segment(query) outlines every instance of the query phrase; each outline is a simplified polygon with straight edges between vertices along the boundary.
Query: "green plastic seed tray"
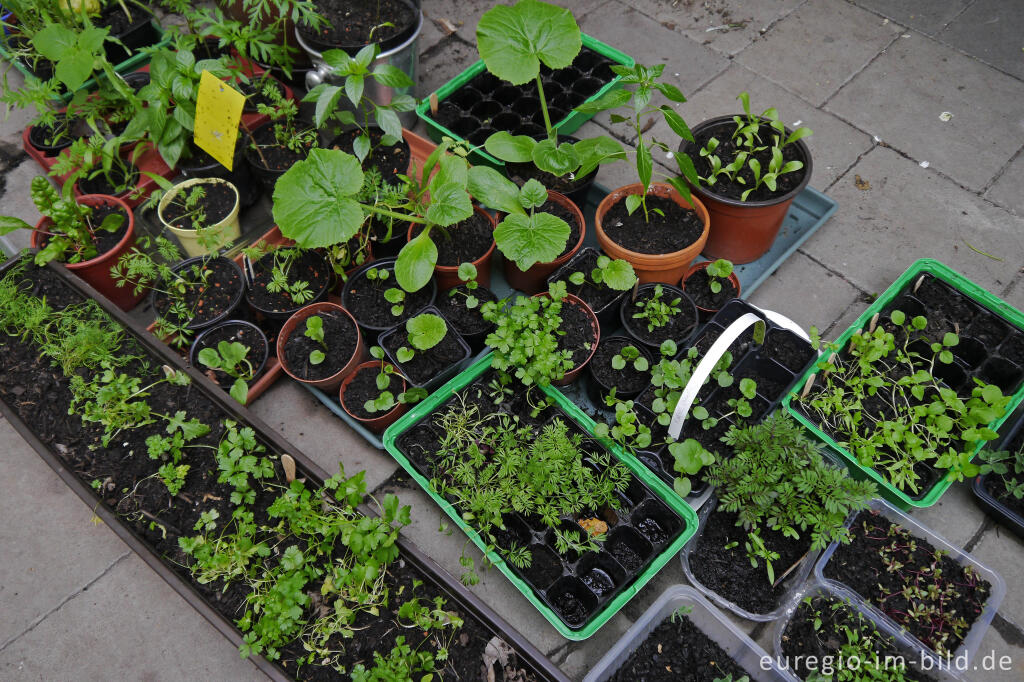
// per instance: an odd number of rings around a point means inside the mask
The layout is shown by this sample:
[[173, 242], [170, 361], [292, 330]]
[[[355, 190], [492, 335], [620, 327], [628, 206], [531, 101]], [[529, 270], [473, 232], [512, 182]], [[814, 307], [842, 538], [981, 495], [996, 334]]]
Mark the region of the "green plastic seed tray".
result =
[[[124, 74], [135, 71], [149, 62], [150, 58], [149, 50], [142, 52], [138, 52], [126, 60], [117, 64], [114, 68], [117, 73]], [[0, 57], [10, 63], [26, 77], [34, 75], [30, 69], [18, 59], [14, 59], [7, 50], [5, 41], [0, 39]], [[159, 41], [151, 46], [155, 48], [165, 47], [170, 44], [170, 35], [164, 32], [158, 21], [154, 17], [150, 24], [160, 37]], [[95, 79], [90, 79], [81, 86], [80, 90], [92, 90], [96, 85]], [[65, 102], [70, 101], [74, 93], [66, 92], [60, 98]]]
[[[925, 274], [929, 274], [953, 288], [982, 308], [1018, 330], [1024, 330], [1024, 314], [988, 291], [942, 263], [933, 259], [918, 259], [862, 313], [837, 341], [840, 348], [845, 348], [854, 332], [868, 327], [873, 316], [884, 311], [891, 302], [906, 291], [913, 288], [918, 278]], [[949, 473], [942, 476], [922, 495], [914, 497], [891, 484], [877, 471], [861, 464], [856, 457], [840, 445], [814, 422], [798, 410], [792, 399], [804, 388], [809, 377], [818, 370], [813, 364], [795, 384], [793, 390], [782, 402], [787, 411], [842, 457], [856, 478], [867, 478], [876, 482], [883, 497], [901, 509], [922, 508], [934, 505], [954, 481]], [[1019, 386], [1013, 394], [1005, 415], [988, 425], [996, 431], [1024, 399], [1024, 386]], [[972, 454], [972, 459], [984, 445], [984, 441], [979, 441]], [[995, 356], [999, 353], [995, 348], [985, 350]]]
[[[479, 60], [457, 76], [440, 87], [435, 93], [439, 104], [447, 99], [475, 78], [486, 72], [484, 61]], [[435, 142], [439, 142], [446, 136], [460, 141], [465, 137], [444, 126], [431, 115], [429, 96], [417, 106], [416, 111], [427, 127], [429, 137]], [[582, 34], [582, 45], [612, 62], [632, 68], [636, 63], [630, 56], [586, 34]], [[564, 118], [554, 124], [560, 135], [571, 135], [593, 116], [570, 110]], [[481, 140], [478, 146], [470, 155], [470, 161], [475, 164], [484, 164], [500, 169], [504, 167], [504, 163], [484, 151]], [[598, 98], [611, 91], [621, 87], [620, 76], [612, 74], [611, 78], [585, 100], [589, 102]], [[555, 101], [549, 94], [546, 98], [550, 105]]]
[[[466, 387], [490, 367], [492, 357], [489, 353], [443, 386], [388, 428], [383, 437], [385, 448], [466, 534], [487, 557], [540, 612], [562, 636], [570, 640], [585, 640], [594, 634], [626, 604], [694, 535], [698, 526], [697, 514], [665, 484], [632, 456], [616, 447], [605, 443], [612, 455], [628, 468], [635, 480], [646, 486], [646, 502], [635, 503], [630, 510], [623, 509], [621, 513], [643, 515], [640, 510], [647, 504], [662, 508], [666, 506], [682, 520], [683, 526], [669, 534], [661, 543], [661, 551], [656, 553], [658, 544], [654, 545], [651, 556], [630, 582], [626, 577], [612, 597], [603, 603], [599, 601], [586, 620], [578, 626], [571, 627], [552, 609], [541, 590], [535, 589], [515, 572], [496, 552], [485, 550], [485, 544], [476, 530], [464, 521], [460, 513], [449, 502], [434, 491], [429, 482], [401, 451], [396, 444], [400, 436], [428, 416], [456, 392]], [[562, 411], [586, 431], [593, 434], [594, 422], [555, 388], [544, 389]], [[556, 580], [545, 591], [550, 592], [567, 578], [563, 571], [563, 577]], [[581, 565], [588, 560], [586, 555], [578, 560]], [[622, 516], [616, 530], [622, 527]]]

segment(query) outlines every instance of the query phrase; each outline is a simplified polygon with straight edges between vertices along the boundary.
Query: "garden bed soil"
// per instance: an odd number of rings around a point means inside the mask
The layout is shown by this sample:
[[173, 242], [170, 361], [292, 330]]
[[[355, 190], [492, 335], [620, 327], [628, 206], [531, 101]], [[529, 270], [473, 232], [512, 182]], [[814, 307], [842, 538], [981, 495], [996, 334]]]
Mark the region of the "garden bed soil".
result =
[[[968, 567], [962, 566], [944, 553], [936, 560], [936, 549], [925, 539], [916, 536], [876, 512], [865, 510], [856, 516], [850, 528], [852, 541], [846, 545], [839, 545], [824, 568], [824, 576], [845, 585], [909, 632], [927, 647], [940, 653], [956, 651], [973, 624], [981, 614], [993, 586]], [[917, 620], [910, 617], [907, 610], [932, 609], [939, 611]], [[948, 630], [954, 618], [963, 619], [964, 625], [960, 633]], [[905, 593], [905, 587], [922, 587], [922, 592], [916, 595]], [[940, 590], [938, 598], [927, 592], [934, 588]]]
[[266, 287], [271, 283], [274, 260], [274, 253], [265, 254], [252, 266], [253, 286], [246, 286], [246, 299], [252, 307], [262, 312], [274, 314], [278, 317], [287, 315], [310, 303], [321, 300], [330, 283], [331, 269], [324, 257], [315, 250], [303, 250], [300, 256], [291, 265], [287, 274], [287, 280], [290, 285], [300, 281], [306, 281], [313, 297], [300, 303], [294, 301], [287, 291], [269, 292]]
[[731, 675], [733, 680], [739, 680], [745, 675], [751, 677], [751, 673], [732, 660], [725, 650], [705, 634], [687, 617], [687, 616], [674, 614], [662, 621], [632, 653], [608, 680], [616, 682], [634, 682], [641, 680], [652, 682], [708, 682]]
[[[196, 329], [206, 325], [229, 310], [237, 303], [239, 290], [244, 286], [237, 267], [230, 261], [221, 257], [207, 260], [203, 267], [210, 271], [205, 287], [191, 279], [191, 266], [186, 266], [187, 271], [183, 273], [180, 264], [174, 270], [190, 283], [188, 290], [183, 298], [189, 309], [196, 312], [188, 323], [189, 328]], [[154, 296], [153, 306], [157, 316], [166, 317], [171, 304], [166, 295], [157, 291]]]
[[[110, 172], [109, 177], [101, 172], [91, 178], [83, 178], [77, 181], [78, 190], [83, 194], [101, 194], [111, 196], [120, 196], [130, 193], [139, 184], [140, 172], [136, 165], [129, 163], [127, 173], [119, 167], [113, 167]], [[118, 190], [118, 187], [128, 188], [123, 190]]]
[[[745, 610], [757, 614], [767, 614], [778, 608], [797, 569], [775, 587], [769, 583], [764, 560], [759, 560], [755, 569], [743, 550], [749, 533], [736, 524], [738, 513], [716, 510], [711, 513], [689, 558], [690, 568], [694, 576], [706, 588]], [[767, 549], [781, 555], [773, 564], [776, 580], [793, 565], [803, 559], [810, 551], [810, 531], [804, 531], [798, 541], [766, 528], [761, 528], [761, 536]], [[724, 549], [729, 543], [739, 543], [730, 549]]]
[[353, 52], [372, 41], [383, 44], [395, 39], [414, 28], [417, 19], [416, 13], [409, 3], [398, 0], [315, 0], [316, 11], [327, 20], [319, 29], [314, 30], [307, 26], [296, 27], [304, 38], [313, 42], [311, 46], [321, 51], [325, 48], [339, 47]]
[[[445, 229], [439, 226], [432, 228], [430, 237], [437, 247], [438, 254], [436, 264], [440, 266], [457, 267], [463, 263], [471, 263], [483, 257], [491, 248], [494, 243], [492, 222], [486, 217], [475, 210], [469, 218]], [[413, 225], [412, 236], [415, 237], [422, 232], [423, 226]]]
[[650, 381], [650, 373], [636, 370], [633, 365], [634, 360], [627, 360], [625, 367], [621, 370], [615, 370], [612, 366], [612, 358], [628, 345], [637, 349], [642, 357], [646, 357], [650, 361], [647, 351], [640, 345], [634, 343], [632, 339], [622, 336], [614, 336], [602, 339], [589, 365], [590, 371], [594, 377], [602, 386], [604, 392], [613, 387], [617, 388], [616, 394], [620, 396], [639, 393]]
[[[800, 185], [807, 171], [806, 161], [800, 153], [798, 144], [789, 144], [782, 149], [783, 164], [795, 160], [805, 162], [805, 168], [779, 176], [774, 191], [763, 185], [749, 194], [746, 199], [747, 203], [767, 201], [789, 194]], [[717, 125], [711, 126], [695, 135], [695, 144], [697, 149], [702, 149], [713, 136], [720, 141], [715, 153], [724, 162], [731, 162], [737, 151], [737, 141], [731, 137], [736, 125], [731, 120]], [[703, 189], [718, 196], [730, 199], [739, 200], [742, 194], [755, 184], [753, 173], [746, 163], [737, 176], [743, 179], [744, 184], [730, 181], [723, 174], [711, 187], [701, 183]], [[707, 177], [712, 173], [711, 165], [707, 158], [699, 155], [691, 155], [698, 176]], [[772, 161], [772, 147], [753, 153], [750, 158], [757, 159], [763, 168], [768, 168]], [[779, 132], [762, 123], [760, 133], [766, 139]]]
[[[449, 327], [443, 339], [431, 349], [423, 351], [413, 349], [409, 343], [403, 326], [396, 328], [395, 332], [381, 337], [380, 342], [391, 357], [393, 363], [408, 379], [413, 386], [424, 386], [452, 365], [465, 359], [467, 354], [463, 345], [459, 343], [458, 332]], [[404, 345], [415, 351], [414, 357], [408, 362], [399, 362], [396, 357], [397, 350]]]
[[697, 242], [704, 230], [704, 225], [698, 213], [690, 208], [684, 208], [671, 199], [648, 194], [646, 201], [649, 218], [645, 221], [643, 207], [638, 208], [631, 216], [627, 210], [625, 200], [613, 204], [601, 220], [601, 227], [609, 239], [626, 249], [640, 254], [668, 254], [682, 250]]
[[[447, 321], [463, 336], [483, 333], [494, 328], [494, 323], [487, 321], [481, 316], [480, 309], [484, 303], [498, 301], [497, 296], [489, 289], [479, 286], [473, 290], [468, 289], [464, 283], [446, 292], [441, 293], [435, 301], [435, 305]], [[478, 299], [478, 305], [474, 308], [467, 308], [466, 303], [466, 297], [471, 295]]]
[[198, 361], [198, 353], [204, 348], [211, 348], [216, 350], [220, 341], [226, 341], [227, 343], [238, 342], [249, 348], [245, 358], [253, 367], [254, 375], [247, 383], [250, 388], [255, 384], [263, 373], [262, 369], [267, 359], [269, 351], [267, 340], [247, 325], [233, 324], [226, 324], [213, 329], [203, 337], [201, 346], [196, 350], [196, 362], [194, 366], [218, 385], [227, 390], [233, 385], [235, 378], [220, 370], [207, 367]]
[[[919, 654], [901, 647], [893, 637], [884, 633], [847, 603], [835, 597], [818, 595], [811, 597], [811, 604], [801, 601], [786, 626], [781, 637], [781, 653], [789, 663], [789, 670], [804, 680], [813, 672], [822, 670], [820, 665], [807, 666], [808, 657], [813, 657], [816, 662], [827, 660], [835, 661], [848, 641], [847, 631], [859, 634], [859, 640], [869, 639], [873, 642], [874, 658], [866, 657], [861, 662], [865, 669], [884, 674], [887, 669], [883, 667], [886, 661], [916, 662], [920, 660]], [[909, 682], [935, 682], [932, 677], [918, 672], [912, 667], [903, 667], [904, 681]]]
[[[285, 356], [284, 360], [291, 373], [304, 380], [315, 381], [331, 377], [342, 369], [351, 359], [356, 349], [358, 333], [356, 327], [348, 316], [339, 312], [322, 312], [318, 314], [322, 321], [324, 342], [327, 347], [326, 352], [321, 344], [305, 336], [307, 319], [299, 322], [286, 341], [284, 347]], [[325, 351], [325, 358], [319, 365], [314, 365], [309, 362], [309, 354], [315, 350]]]
[[[220, 182], [211, 182], [207, 183], [197, 183], [181, 191], [163, 208], [162, 215], [164, 220], [167, 224], [180, 229], [196, 229], [217, 224], [229, 216], [235, 207], [237, 198], [235, 191], [225, 184]], [[201, 188], [205, 192], [192, 209], [186, 208], [183, 204], [188, 193], [192, 192], [196, 188]], [[202, 206], [205, 220], [196, 220], [192, 210]]]
[[[382, 392], [377, 386], [376, 380], [380, 372], [379, 366], [375, 366], [358, 370], [345, 388], [344, 397], [344, 408], [356, 418], [367, 420], [381, 417], [388, 413], [380, 412], [370, 413], [363, 408], [365, 402], [378, 398]], [[389, 391], [396, 396], [403, 391], [402, 385], [403, 379], [398, 373], [390, 375], [390, 384], [385, 390]]]
[[370, 282], [366, 277], [366, 269], [351, 277], [344, 292], [342, 304], [355, 318], [359, 324], [374, 329], [386, 329], [401, 323], [418, 313], [432, 301], [434, 292], [430, 285], [411, 293], [406, 293], [403, 312], [396, 317], [391, 311], [392, 305], [385, 297], [385, 291], [390, 288], [398, 288], [393, 271], [393, 263], [389, 263], [384, 269], [392, 275], [385, 281]]
[[[388, 146], [380, 143], [385, 133], [380, 128], [370, 128], [369, 133], [371, 140], [372, 149], [366, 159], [361, 164], [364, 169], [375, 168], [380, 172], [383, 180], [388, 183], [395, 184], [399, 183], [398, 175], [408, 174], [411, 155], [410, 146], [403, 138], [398, 140], [396, 144]], [[334, 149], [338, 149], [352, 155], [354, 142], [362, 133], [361, 130], [353, 128], [338, 135], [327, 147]]]
[[[99, 230], [94, 230], [94, 242], [97, 249], [97, 254], [94, 258], [99, 257], [115, 248], [124, 237], [128, 229], [131, 216], [126, 215], [123, 209], [118, 205], [111, 203], [93, 209], [90, 219], [91, 224], [98, 226], [108, 215], [119, 214], [123, 216], [123, 222], [117, 230], [110, 232]], [[39, 234], [39, 249], [44, 248], [49, 240], [48, 235]], [[45, 229], [50, 230], [54, 226], [51, 222]]]
[[558, 351], [570, 350], [573, 367], [578, 367], [587, 360], [597, 341], [598, 332], [592, 325], [593, 321], [587, 310], [580, 306], [563, 300], [560, 314], [562, 322], [561, 329], [565, 333], [558, 337]]
[[729, 278], [717, 278], [722, 287], [718, 294], [710, 291], [710, 277], [704, 267], [692, 273], [685, 281], [684, 289], [698, 307], [706, 310], [717, 311], [728, 301], [736, 297], [738, 293], [737, 289]]
[[[218, 512], [221, 519], [230, 518], [233, 506], [229, 499], [233, 486], [217, 481], [216, 445], [223, 435], [223, 417], [239, 419], [236, 412], [229, 412], [194, 384], [183, 386], [161, 383], [151, 389], [147, 401], [154, 412], [173, 414], [185, 406], [186, 416], [214, 426], [209, 434], [193, 442], [213, 447], [190, 448], [187, 457], [191, 467], [182, 490], [172, 498], [156, 473], [160, 462], [145, 456], [147, 436], [163, 434], [162, 425], [129, 429], [118, 434], [107, 447], [102, 447], [100, 425], [85, 423], [73, 409], [69, 415], [71, 396], [68, 379], [38, 349], [17, 336], [0, 335], [0, 397], [20, 430], [30, 423], [34, 428], [31, 438], [40, 453], [84, 499], [96, 495], [99, 514], [193, 605], [203, 611], [236, 644], [242, 638], [231, 625], [244, 607], [248, 589], [237, 582], [225, 588], [219, 580], [204, 585], [194, 581], [187, 566], [193, 561], [179, 548], [179, 538], [191, 535], [201, 512]], [[428, 601], [441, 594], [466, 623], [457, 634], [442, 672], [456, 679], [477, 679], [484, 671], [483, 654], [491, 635], [487, 627], [437, 586], [437, 579], [420, 568], [426, 560], [413, 549], [401, 548], [406, 557], [389, 564], [385, 580], [394, 598], [378, 618], [360, 614], [353, 626], [365, 636], [332, 642], [332, 648], [344, 651], [341, 662], [350, 668], [358, 662], [372, 663], [373, 651], [390, 651], [401, 634], [411, 647], [431, 646], [429, 633], [395, 627], [399, 594], [413, 593]], [[297, 670], [296, 659], [308, 654], [296, 641], [283, 648], [275, 668], [258, 656], [253, 661], [276, 680], [301, 673], [305, 680], [336, 679], [335, 671], [309, 664]], [[83, 298], [59, 279], [52, 269], [32, 269], [24, 277], [53, 309], [60, 309]], [[267, 523], [267, 510], [285, 481], [279, 462], [273, 460], [275, 486], [256, 486], [258, 498], [251, 506], [257, 523]], [[143, 379], [144, 385], [161, 376], [160, 364], [169, 361], [158, 356], [155, 362], [130, 361], [125, 370]], [[147, 355], [147, 349], [129, 336], [122, 347], [126, 354]], [[318, 475], [300, 471], [310, 489], [318, 487]], [[271, 436], [271, 454], [281, 450]], [[524, 669], [524, 679], [537, 679]], [[519, 668], [521, 661], [515, 660], [509, 666]], [[425, 581], [414, 589], [413, 581]]]
[[683, 341], [688, 338], [698, 323], [694, 308], [686, 294], [663, 284], [661, 301], [668, 303], [678, 297], [682, 298], [678, 305], [680, 312], [671, 317], [667, 323], [649, 332], [646, 318], [632, 318], [635, 313], [643, 311], [643, 304], [654, 297], [655, 287], [653, 285], [639, 290], [634, 300], [627, 296], [623, 302], [625, 313], [622, 321], [630, 335], [642, 342], [656, 348], [666, 339], [671, 339], [681, 346]]

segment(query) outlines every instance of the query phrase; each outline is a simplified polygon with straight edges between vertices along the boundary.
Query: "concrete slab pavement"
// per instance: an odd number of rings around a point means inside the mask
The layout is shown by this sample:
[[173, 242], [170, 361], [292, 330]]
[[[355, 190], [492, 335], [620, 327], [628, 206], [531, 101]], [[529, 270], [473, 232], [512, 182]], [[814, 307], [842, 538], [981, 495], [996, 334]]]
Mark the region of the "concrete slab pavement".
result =
[[1024, 42], [1021, 38], [1024, 34], [1024, 9], [1019, 4], [1004, 2], [1000, 0], [977, 0], [956, 17], [936, 37], [940, 40], [1004, 72], [1019, 78], [1024, 78]]
[[854, 0], [855, 4], [905, 26], [913, 28], [929, 35], [934, 35], [940, 31], [971, 5], [973, 0], [900, 0], [896, 2], [889, 0]]

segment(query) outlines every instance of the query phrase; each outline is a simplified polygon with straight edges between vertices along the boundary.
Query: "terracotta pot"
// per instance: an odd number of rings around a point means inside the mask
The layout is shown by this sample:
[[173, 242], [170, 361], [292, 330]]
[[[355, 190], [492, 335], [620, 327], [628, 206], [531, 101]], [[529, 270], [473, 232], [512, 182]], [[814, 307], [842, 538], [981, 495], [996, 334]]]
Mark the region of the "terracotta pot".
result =
[[570, 200], [562, 194], [548, 190], [548, 198], [566, 208], [572, 213], [580, 226], [580, 234], [579, 239], [572, 249], [554, 260], [546, 263], [536, 263], [524, 272], [510, 259], [504, 258], [504, 272], [506, 280], [511, 287], [529, 294], [535, 294], [543, 289], [547, 277], [574, 256], [581, 249], [586, 233], [586, 223], [580, 209]]
[[653, 183], [647, 194], [670, 199], [682, 207], [695, 210], [703, 222], [704, 228], [696, 242], [681, 250], [664, 254], [643, 254], [624, 248], [609, 238], [602, 228], [602, 222], [609, 209], [630, 195], [638, 195], [642, 193], [642, 186], [639, 182], [616, 189], [611, 192], [600, 202], [595, 213], [595, 230], [598, 242], [604, 252], [613, 259], [622, 259], [631, 263], [641, 283], [658, 282], [673, 284], [679, 281], [689, 266], [701, 252], [708, 237], [710, 225], [708, 211], [700, 201], [695, 198], [688, 202], [670, 185], [663, 183]]
[[[351, 382], [360, 372], [369, 370], [378, 373], [382, 360], [371, 360], [358, 365], [355, 369], [341, 384], [339, 392], [339, 402], [348, 415], [360, 423], [369, 430], [375, 433], [380, 433], [393, 423], [409, 409], [408, 404], [398, 403], [388, 412], [378, 417], [368, 418], [359, 417], [351, 412], [345, 404], [345, 393], [348, 386]], [[391, 378], [401, 380], [401, 391], [391, 391], [396, 394], [405, 391], [406, 385], [404, 377], [396, 371]]]
[[[571, 294], [567, 294], [563, 302], [563, 306], [567, 304], [581, 307], [587, 314], [594, 332], [594, 340], [589, 354], [585, 360], [572, 369], [566, 372], [562, 379], [556, 380], [552, 380], [552, 385], [559, 386], [566, 386], [574, 381], [591, 360], [595, 352], [600, 341], [600, 326], [596, 316], [592, 309], [582, 300]], [[537, 297], [548, 297], [549, 293], [543, 292], [534, 295]]]
[[[800, 184], [788, 193], [768, 201], [742, 201], [713, 194], [705, 187], [691, 187], [692, 191], [706, 206], [711, 219], [712, 229], [703, 251], [706, 256], [713, 259], [724, 258], [736, 264], [748, 263], [758, 259], [770, 249], [794, 199], [808, 185], [812, 172], [812, 161], [810, 152], [803, 140], [794, 142], [800, 153], [804, 164], [804, 176]], [[705, 121], [692, 129], [695, 139], [699, 138], [701, 132], [725, 122], [732, 122], [732, 116], [722, 116]], [[700, 148], [694, 143], [683, 141], [678, 152], [696, 157]], [[786, 136], [792, 133], [787, 127]]]
[[[338, 387], [346, 377], [353, 373], [365, 356], [365, 348], [360, 330], [349, 312], [341, 306], [330, 302], [320, 302], [303, 307], [288, 318], [278, 335], [276, 351], [279, 362], [286, 373], [295, 380], [325, 391], [331, 391]], [[285, 357], [284, 350], [287, 340], [296, 329], [299, 323], [308, 317], [325, 312], [341, 312], [351, 320], [356, 329], [357, 335], [357, 345], [350, 359], [339, 371], [328, 377], [317, 380], [310, 380], [301, 378], [292, 372], [288, 365]]]
[[[110, 274], [111, 269], [122, 255], [127, 253], [135, 246], [134, 217], [133, 212], [123, 200], [105, 195], [84, 195], [76, 199], [78, 203], [93, 207], [98, 207], [113, 204], [123, 210], [127, 216], [128, 226], [124, 236], [112, 249], [90, 260], [73, 264], [64, 264], [66, 268], [87, 282], [95, 289], [123, 310], [131, 310], [148, 292], [144, 289], [136, 294], [131, 286], [117, 287]], [[53, 222], [49, 217], [43, 217], [36, 226], [30, 237], [30, 243], [33, 248], [39, 248], [43, 236], [40, 230], [46, 230]]]
[[[449, 266], [435, 265], [434, 276], [439, 291], [446, 291], [463, 283], [458, 275], [459, 266]], [[490, 248], [479, 258], [470, 262], [477, 268], [477, 276], [474, 280], [483, 287], [490, 287], [491, 263], [496, 246], [492, 238]], [[474, 211], [487, 219], [493, 232], [496, 225], [496, 220], [491, 214], [479, 206], [474, 204]], [[410, 224], [407, 235], [407, 241], [411, 241], [414, 236], [414, 232], [418, 225]], [[435, 227], [432, 231], [432, 239], [436, 240], [435, 235], [443, 228]], [[439, 238], [444, 239], [443, 235]]]
[[[686, 290], [686, 280], [695, 273], [700, 270], [705, 270], [713, 261], [701, 261], [703, 262], [692, 264], [682, 279], [679, 285], [681, 289]], [[734, 271], [728, 277], [729, 281], [734, 285], [736, 291], [735, 298], [740, 298], [741, 288], [739, 280]], [[710, 318], [719, 309], [708, 309], [695, 304], [701, 315], [702, 320]]]

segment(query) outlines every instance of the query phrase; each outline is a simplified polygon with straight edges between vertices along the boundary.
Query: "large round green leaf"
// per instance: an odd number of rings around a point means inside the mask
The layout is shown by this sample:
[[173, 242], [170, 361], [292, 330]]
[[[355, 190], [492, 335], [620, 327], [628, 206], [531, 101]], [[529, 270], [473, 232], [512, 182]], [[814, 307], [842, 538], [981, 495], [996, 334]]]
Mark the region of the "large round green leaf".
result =
[[308, 248], [324, 247], [345, 242], [357, 233], [364, 219], [361, 207], [352, 197], [363, 185], [363, 173], [356, 158], [338, 150], [313, 149], [307, 159], [297, 163], [278, 179], [273, 196], [273, 216], [283, 236], [294, 239], [298, 245]]
[[496, 76], [515, 85], [522, 84], [538, 76], [541, 61], [553, 70], [568, 67], [581, 49], [581, 34], [574, 18], [568, 10], [536, 0], [522, 0], [512, 7], [499, 5], [486, 12], [479, 21], [476, 34], [479, 53], [489, 71]]
[[494, 231], [495, 242], [504, 256], [514, 261], [521, 271], [525, 271], [535, 263], [552, 261], [560, 256], [571, 233], [569, 225], [562, 219], [547, 213], [536, 213], [531, 218], [524, 215], [512, 214], [507, 216]]

